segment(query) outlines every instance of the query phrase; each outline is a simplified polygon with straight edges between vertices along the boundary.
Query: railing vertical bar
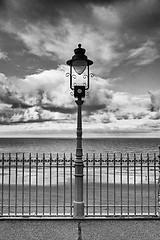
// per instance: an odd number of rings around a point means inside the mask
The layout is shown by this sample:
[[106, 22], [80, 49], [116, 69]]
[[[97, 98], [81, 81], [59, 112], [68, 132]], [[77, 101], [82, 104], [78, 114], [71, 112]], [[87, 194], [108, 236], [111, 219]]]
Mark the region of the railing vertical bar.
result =
[[15, 176], [15, 217], [17, 214], [17, 191], [18, 177], [18, 153], [16, 153], [16, 167], [15, 171], [16, 169]]
[[136, 215], [136, 156], [134, 152], [134, 215]]
[[140, 165], [141, 163], [140, 167], [141, 165], [141, 216], [143, 216], [143, 155], [141, 152], [140, 161]]
[[52, 155], [50, 152], [50, 202], [49, 200], [50, 208], [50, 217], [52, 214]]
[[36, 217], [38, 214], [38, 153], [36, 153]]
[[88, 160], [89, 162], [88, 156], [88, 152], [86, 155], [86, 214], [88, 217], [88, 209], [89, 211], [88, 206]]
[[122, 153], [121, 152], [120, 161], [120, 189], [121, 193], [120, 191], [121, 201], [121, 216], [123, 213], [123, 193], [122, 188], [123, 190], [123, 185], [122, 172], [122, 159], [123, 161], [122, 157]]
[[148, 215], [150, 215], [150, 173], [149, 172], [150, 166], [149, 162], [150, 164], [149, 159], [149, 155], [147, 152], [147, 173], [148, 177], [147, 175], [148, 179]]
[[65, 205], [66, 191], [65, 178], [65, 169], [66, 157], [64, 152], [63, 165], [63, 171], [64, 177], [63, 175], [64, 185], [63, 183], [64, 187], [64, 194], [63, 207], [63, 214], [65, 217]]
[[8, 215], [10, 215], [10, 198], [11, 188], [10, 190], [11, 186], [11, 153], [9, 153], [9, 182], [8, 195]]
[[154, 186], [155, 194], [154, 198], [155, 202], [155, 206], [154, 211], [155, 209], [154, 213], [156, 217], [157, 213], [157, 191], [156, 178], [156, 155], [154, 152]]
[[72, 159], [72, 154], [71, 152], [70, 159], [70, 216], [72, 216], [72, 197], [73, 199], [72, 194], [72, 165], [73, 157]]
[[2, 195], [1, 208], [1, 215], [3, 215], [4, 210], [3, 206], [4, 208], [3, 204], [4, 206], [4, 161], [5, 161], [4, 157], [4, 153], [2, 153]]
[[31, 214], [31, 160], [32, 162], [31, 158], [31, 154], [30, 152], [29, 159], [29, 217]]
[[127, 153], [127, 199], [128, 213], [128, 217], [130, 214], [130, 192], [129, 194], [130, 188], [129, 189], [130, 182], [130, 175], [129, 160], [129, 153]]
[[93, 214], [95, 217], [95, 152], [93, 155]]
[[102, 217], [102, 155], [100, 152], [100, 214]]
[[45, 213], [45, 153], [43, 153], [43, 217]]
[[116, 203], [115, 205], [116, 201], [116, 175], [115, 171], [116, 165], [116, 157], [114, 152], [113, 166], [113, 170], [114, 184], [114, 201], [113, 199], [114, 203], [113, 202], [114, 206], [114, 213], [113, 213], [115, 217], [116, 211]]
[[106, 190], [107, 193], [107, 197], [106, 195], [107, 199], [107, 209], [106, 207], [107, 211], [107, 217], [109, 214], [109, 155], [107, 152], [107, 177], [106, 175], [107, 179], [107, 184], [106, 188], [107, 186], [107, 192]]
[[22, 163], [22, 217], [24, 214], [24, 171], [25, 157], [23, 152]]
[[57, 172], [57, 214], [56, 214], [58, 217], [59, 207], [59, 168], [58, 170], [59, 166], [59, 157], [57, 152], [56, 164]]

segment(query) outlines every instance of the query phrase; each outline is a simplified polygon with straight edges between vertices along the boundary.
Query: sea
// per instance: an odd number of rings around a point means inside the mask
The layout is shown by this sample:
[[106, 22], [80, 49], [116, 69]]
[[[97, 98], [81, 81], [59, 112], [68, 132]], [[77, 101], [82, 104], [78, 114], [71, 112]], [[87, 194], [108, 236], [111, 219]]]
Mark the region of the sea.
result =
[[[149, 159], [158, 159], [159, 151], [160, 139], [156, 138], [100, 138], [87, 138], [83, 140], [83, 158], [85, 161], [85, 156], [88, 152], [88, 159], [93, 159], [93, 153], [98, 165], [101, 152], [102, 159], [106, 159], [105, 156], [108, 155], [110, 160], [115, 159], [119, 159], [121, 152], [124, 160], [129, 154], [129, 159], [133, 159], [136, 153], [136, 160], [140, 159], [141, 154], [143, 154], [143, 160], [148, 159], [148, 153], [149, 155]], [[22, 158], [24, 154], [26, 160], [30, 158], [35, 160], [38, 152], [38, 159], [44, 159], [44, 152], [46, 160], [50, 158], [50, 152], [52, 155], [52, 159], [56, 159], [57, 154], [58, 152], [58, 159], [63, 161], [64, 157], [64, 152], [66, 160], [70, 160], [71, 153], [75, 160], [76, 144], [76, 139], [64, 138], [0, 138], [0, 163], [3, 157], [7, 160], [10, 156], [13, 161], [18, 153], [18, 159]], [[10, 171], [7, 167], [4, 170], [5, 179], [5, 183], [8, 183], [9, 179], [9, 175], [12, 182], [16, 181], [15, 180], [15, 169], [13, 166]], [[25, 178], [24, 180], [27, 185], [29, 182], [29, 171], [26, 163], [25, 168]], [[36, 170], [34, 167], [31, 172], [32, 176], [32, 185], [36, 185]], [[39, 175], [39, 185], [43, 185], [43, 169], [40, 167], [38, 177]], [[45, 183], [49, 185], [49, 168], [45, 167]], [[64, 174], [63, 169], [59, 169], [59, 182], [64, 183]], [[130, 167], [130, 183], [134, 183], [134, 174], [133, 167]], [[22, 181], [22, 168], [18, 168], [18, 179], [19, 185]], [[120, 169], [116, 167], [116, 182], [119, 183], [120, 179]], [[140, 173], [140, 168], [137, 168], [136, 177], [137, 183], [141, 182]], [[70, 180], [70, 171], [68, 167], [65, 171], [66, 176], [65, 180], [66, 182]], [[114, 175], [113, 170], [110, 169], [109, 178], [110, 182], [114, 182]], [[127, 181], [126, 179], [127, 173], [125, 164], [123, 171], [123, 182]], [[144, 183], [147, 183], [147, 175], [144, 171], [147, 171], [147, 168], [143, 169], [143, 178]], [[154, 182], [154, 173], [152, 170], [150, 173], [150, 182]], [[93, 182], [92, 181], [92, 169], [89, 169], [89, 181]], [[100, 181], [99, 173], [100, 172], [96, 172], [96, 181]], [[53, 175], [53, 183], [57, 181], [55, 172]], [[103, 171], [103, 176], [105, 179], [107, 169], [105, 168]], [[0, 167], [0, 175], [2, 170]], [[0, 177], [0, 184], [2, 180]], [[56, 171], [54, 168], [53, 171]]]
[[[102, 155], [117, 153], [115, 154], [121, 154], [119, 153], [125, 154], [130, 153], [128, 154], [134, 153], [139, 154], [143, 153], [144, 154], [158, 154], [159, 150], [160, 142], [160, 138], [84, 138], [83, 141], [83, 154], [84, 156], [88, 153], [90, 156], [94, 154], [98, 156], [101, 152]], [[49, 156], [50, 153], [63, 155], [64, 153], [69, 156], [71, 153], [74, 155], [76, 151], [76, 139], [68, 138], [0, 138], [0, 154], [5, 153], [5, 155], [9, 153], [13, 155], [17, 154], [28, 154], [32, 153], [34, 156], [37, 152], [40, 156], [44, 153]]]

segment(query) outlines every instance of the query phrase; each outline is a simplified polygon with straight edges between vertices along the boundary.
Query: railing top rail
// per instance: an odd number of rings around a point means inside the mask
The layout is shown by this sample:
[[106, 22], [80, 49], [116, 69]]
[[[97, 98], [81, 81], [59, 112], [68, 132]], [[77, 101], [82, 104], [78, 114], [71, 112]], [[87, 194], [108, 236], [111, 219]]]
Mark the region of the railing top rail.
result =
[[[95, 154], [95, 153], [90, 155], [88, 154], [84, 155], [83, 158], [84, 163], [86, 162], [90, 163], [91, 162], [99, 163], [112, 162], [117, 162], [115, 163], [121, 162], [125, 163], [129, 162], [132, 163], [136, 162], [137, 163], [158, 162], [160, 161], [158, 154], [154, 153], [144, 153], [137, 154], [135, 153], [126, 153], [124, 154], [120, 153]], [[68, 163], [70, 162], [74, 162], [76, 158], [76, 156], [71, 153], [72, 154], [59, 154], [45, 153], [41, 154], [35, 153], [21, 153], [12, 154], [10, 153], [4, 153], [0, 154], [0, 162], [36, 162], [34, 163], [49, 162], [55, 163], [60, 162], [58, 163], [64, 162]]]

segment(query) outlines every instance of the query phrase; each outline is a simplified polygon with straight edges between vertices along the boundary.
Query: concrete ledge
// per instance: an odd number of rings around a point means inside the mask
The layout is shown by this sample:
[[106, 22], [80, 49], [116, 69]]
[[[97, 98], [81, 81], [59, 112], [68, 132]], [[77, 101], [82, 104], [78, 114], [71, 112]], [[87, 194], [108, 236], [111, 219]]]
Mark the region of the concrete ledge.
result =
[[76, 219], [68, 220], [57, 220], [53, 221], [53, 219], [33, 219], [13, 220], [4, 220], [0, 222], [0, 239], [5, 240], [11, 240], [15, 239], [22, 240], [58, 240], [56, 239], [65, 240], [74, 240], [78, 239], [78, 224], [81, 228], [82, 240], [98, 240], [96, 239], [104, 240], [108, 239], [111, 240], [131, 240], [129, 239], [136, 240], [140, 239], [151, 240], [149, 239], [160, 240], [159, 221], [149, 220], [137, 220], [133, 219], [120, 221], [116, 219], [108, 220], [106, 221], [101, 219], [97, 220], [92, 219], [92, 220], [87, 219], [81, 220], [74, 220]]

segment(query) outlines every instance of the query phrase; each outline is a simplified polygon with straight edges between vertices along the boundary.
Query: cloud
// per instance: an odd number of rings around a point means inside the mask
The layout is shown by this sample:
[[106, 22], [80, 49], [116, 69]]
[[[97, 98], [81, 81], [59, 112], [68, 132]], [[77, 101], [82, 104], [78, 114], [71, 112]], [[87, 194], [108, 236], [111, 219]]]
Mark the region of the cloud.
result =
[[116, 93], [112, 92], [112, 96], [106, 108], [101, 110], [96, 111], [90, 115], [88, 119], [84, 117], [84, 121], [92, 126], [92, 124], [97, 127], [98, 130], [103, 133], [107, 132], [114, 133], [146, 133], [150, 134], [153, 132], [160, 132], [160, 110], [159, 112], [160, 106], [160, 90], [156, 91], [156, 92], [145, 95], [134, 96], [127, 93], [118, 92]]
[[[78, 43], [82, 43], [82, 47], [87, 49], [86, 55], [95, 63], [91, 66], [91, 70], [95, 75], [91, 82], [91, 87], [83, 105], [83, 116], [84, 126], [88, 131], [111, 132], [142, 132], [157, 131], [160, 117], [159, 110], [160, 108], [159, 91], [151, 93], [147, 95], [134, 95], [124, 92], [119, 92], [113, 91], [113, 79], [114, 81], [114, 89], [116, 89], [117, 80], [123, 79], [123, 75], [116, 76], [122, 64], [128, 62], [139, 67], [138, 69], [159, 59], [159, 52], [158, 48], [160, 20], [160, 3], [156, 0], [151, 1], [143, 0], [137, 0], [133, 1], [121, 0], [98, 1], [94, 0], [69, 1], [33, 0], [29, 1], [25, 0], [18, 1], [14, 0], [7, 0], [5, 1], [0, 1], [0, 30], [3, 31], [3, 42], [9, 38], [8, 42], [2, 46], [0, 53], [0, 60], [6, 60], [11, 58], [10, 64], [11, 70], [13, 67], [13, 59], [15, 64], [19, 65], [19, 71], [22, 77], [7, 77], [3, 74], [0, 74], [0, 121], [1, 125], [8, 124], [8, 126], [16, 124], [23, 129], [22, 125], [30, 129], [37, 126], [38, 131], [44, 127], [46, 132], [49, 127], [56, 132], [60, 131], [68, 126], [73, 131], [75, 127], [77, 107], [72, 96], [70, 95], [69, 82], [65, 75], [68, 70], [68, 66], [64, 65], [67, 60], [72, 57], [74, 48], [76, 48]], [[24, 75], [24, 57], [25, 59], [25, 67], [33, 67], [32, 74]], [[45, 60], [49, 65], [48, 70], [45, 70]], [[123, 64], [121, 73], [126, 70]], [[23, 56], [22, 66], [20, 62]], [[7, 72], [7, 76], [12, 75]], [[55, 68], [59, 64], [59, 68]]]
[[[3, 74], [0, 75], [0, 125], [10, 125], [23, 123], [21, 125], [30, 124], [42, 124], [43, 129], [43, 124], [51, 122], [55, 126], [59, 126], [57, 130], [61, 132], [61, 126], [65, 126], [65, 124], [69, 124], [73, 132], [76, 123], [77, 107], [72, 96], [70, 95], [69, 80], [66, 76], [66, 72], [68, 71], [68, 67], [62, 64], [58, 69], [45, 70], [38, 73], [26, 76], [24, 79], [12, 78], [8, 78]], [[89, 128], [95, 132], [99, 130], [102, 133], [108, 132], [112, 133], [125, 132], [151, 132], [152, 130], [158, 132], [159, 127], [158, 126], [160, 119], [159, 108], [160, 110], [160, 92], [158, 91], [150, 93], [147, 95], [134, 95], [124, 92], [115, 92], [109, 88], [111, 88], [111, 80], [95, 76], [91, 79], [91, 85], [88, 96], [86, 96], [82, 109], [83, 109], [83, 117], [84, 127], [88, 133], [90, 132]]]
[[[6, 78], [5, 74], [1, 74], [0, 79], [0, 100], [3, 107], [3, 103], [8, 106], [8, 113], [8, 120], [3, 120], [9, 122], [46, 121], [59, 120], [66, 120], [64, 121], [75, 120], [75, 116], [77, 109], [76, 105], [73, 100], [73, 98], [70, 94], [69, 84], [69, 80], [65, 75], [68, 69], [65, 65], [61, 65], [58, 69], [46, 70], [36, 74], [26, 76], [24, 79]], [[150, 99], [149, 95], [134, 96], [124, 92], [114, 92], [113, 90], [109, 90], [110, 86], [110, 79], [106, 79], [96, 76], [91, 79], [91, 87], [88, 95], [85, 99], [85, 103], [83, 106], [85, 121], [91, 122], [90, 121], [106, 123], [120, 120], [133, 119], [141, 119], [147, 116], [151, 110], [151, 106], [158, 109], [158, 103], [153, 100], [153, 93], [151, 99]], [[59, 114], [57, 118], [55, 114]]]
[[[69, 126], [71, 132], [74, 132], [76, 121], [77, 107], [69, 93], [69, 84], [65, 78], [65, 66], [61, 66], [60, 68], [54, 70], [46, 71], [29, 76], [24, 79], [17, 79], [16, 84], [19, 88], [19, 92], [15, 93], [19, 96], [23, 97], [27, 102], [34, 103], [32, 107], [23, 108], [23, 106], [15, 107], [13, 103], [4, 102], [0, 104], [0, 125], [9, 125], [23, 123], [24, 129], [27, 124], [31, 123], [24, 132], [29, 133], [38, 131], [42, 133], [46, 131], [49, 134], [51, 128], [54, 133], [61, 133], [65, 126]], [[123, 133], [134, 133], [132, 132], [143, 133], [158, 132], [159, 130], [160, 119], [159, 108], [159, 90], [157, 93], [139, 96], [131, 95], [127, 93], [108, 90], [109, 85], [109, 81], [99, 78], [94, 77], [92, 80], [91, 90], [87, 99], [86, 97], [83, 107], [83, 120], [84, 130], [86, 134], [95, 133], [99, 133], [103, 134], [110, 133], [116, 134]], [[12, 88], [11, 80], [2, 75], [0, 83], [0, 88], [4, 87], [4, 83], [8, 84], [8, 89]], [[151, 103], [154, 104], [154, 111], [150, 109]], [[64, 91], [63, 96], [63, 102], [61, 98], [62, 91]], [[14, 91], [12, 91], [12, 99], [14, 99]], [[153, 101], [153, 96], [154, 96], [156, 100]]]
[[122, 23], [122, 28], [125, 32], [129, 33], [134, 32], [134, 36], [131, 36], [131, 38], [137, 37], [136, 38], [144, 39], [148, 38], [149, 34], [156, 35], [157, 35], [157, 30], [159, 29], [160, 25], [160, 4], [159, 0], [154, 0], [150, 1], [146, 0], [136, 0], [134, 1], [129, 1], [123, 2], [123, 4], [122, 5], [120, 1], [115, 7], [118, 9], [119, 16], [123, 24]]
[[[94, 111], [90, 112], [90, 114], [84, 116], [83, 121], [91, 125], [93, 124], [97, 124], [97, 128], [100, 128], [105, 126], [106, 128], [111, 130], [111, 128], [113, 132], [117, 129], [122, 129], [122, 132], [125, 127], [125, 131], [138, 128], [150, 119], [150, 112], [148, 108], [150, 104], [150, 97], [146, 95], [140, 96], [136, 96], [130, 95], [127, 93], [118, 92], [116, 93], [112, 91], [111, 93], [110, 91], [110, 98], [106, 98], [104, 102], [105, 104], [104, 108], [98, 109]], [[129, 124], [133, 126], [129, 127]]]
[[16, 86], [13, 87], [13, 84], [8, 80], [4, 74], [0, 74], [0, 100], [1, 102], [6, 104], [10, 104], [12, 108], [28, 108], [32, 106], [26, 102], [25, 101], [22, 95], [19, 95], [17, 91], [15, 90]]
[[[65, 65], [61, 65], [58, 69], [48, 70], [35, 74], [26, 76], [24, 79], [12, 78], [8, 78], [3, 74], [1, 74], [0, 79], [0, 96], [1, 106], [8, 105], [8, 109], [10, 109], [8, 117], [3, 118], [2, 116], [1, 122], [16, 122], [41, 121], [54, 120], [58, 121], [58, 117], [55, 117], [55, 114], [59, 116], [59, 120], [63, 120], [72, 119], [71, 115], [75, 114], [77, 110], [76, 104], [74, 103], [73, 98], [70, 94], [69, 79], [65, 76], [68, 69]], [[95, 76], [92, 80], [92, 89], [89, 95], [86, 99], [86, 103], [84, 107], [85, 112], [89, 114], [100, 109], [106, 108], [107, 103], [112, 96], [112, 91], [107, 90], [108, 82], [107, 80]], [[84, 78], [82, 83], [85, 81]]]
[[[25, 44], [25, 46], [31, 54], [41, 57], [45, 56], [54, 61], [58, 61], [64, 64], [73, 54], [73, 47], [77, 48], [78, 43], [82, 43], [82, 46], [86, 48], [88, 57], [92, 59], [95, 63], [92, 69], [93, 69], [95, 74], [107, 75], [110, 70], [115, 66], [119, 65], [121, 61], [122, 56], [118, 49], [121, 44], [121, 39], [117, 33], [120, 22], [116, 11], [112, 11], [107, 7], [103, 7], [91, 4], [88, 4], [84, 11], [84, 15], [88, 16], [88, 10], [91, 13], [89, 19], [87, 16], [87, 23], [82, 17], [79, 21], [75, 21], [72, 13], [71, 16], [61, 15], [58, 20], [58, 24], [55, 24], [41, 18], [39, 21], [33, 22], [28, 20], [20, 22], [18, 18], [14, 21], [6, 19], [2, 19], [1, 24], [1, 28], [2, 30], [12, 34], [18, 39]], [[102, 9], [105, 17], [103, 19], [101, 13]], [[63, 8], [61, 10], [63, 13]]]
[[129, 50], [129, 54], [127, 58], [127, 59], [133, 61], [131, 62], [135, 62], [135, 64], [140, 66], [141, 65], [145, 65], [149, 64], [153, 62], [160, 57], [159, 53], [155, 46], [155, 43], [153, 41], [149, 41], [141, 45], [141, 47], [134, 49]]
[[[0, 9], [6, 17], [6, 19], [11, 18], [13, 21], [18, 19], [18, 18], [22, 19], [22, 18], [29, 22], [35, 23], [41, 21], [46, 21], [51, 23], [55, 25], [59, 23], [59, 18], [62, 16], [71, 16], [71, 14], [75, 21], [80, 20], [79, 17], [79, 12], [81, 12], [81, 19], [85, 20], [89, 19], [89, 15], [85, 14], [88, 10], [88, 5], [93, 4], [98, 6], [100, 5], [104, 5], [108, 6], [109, 5], [115, 4], [120, 1], [118, 0], [106, 0], [108, 1], [100, 0], [81, 0], [77, 1], [73, 0], [68, 1], [62, 0], [30, 0], [28, 3], [28, 0], [23, 0], [19, 1], [15, 0], [1, 0], [0, 3]], [[127, 1], [125, 0], [121, 1], [120, 0], [121, 3]]]
[[[160, 23], [157, 20], [159, 10], [158, 9], [159, 3], [155, 0], [151, 3], [145, 0], [135, 1], [75, 1], [70, 1], [66, 3], [66, 1], [47, 1], [47, 3], [43, 0], [38, 1], [36, 0], [29, 3], [25, 0], [19, 1], [12, 0], [10, 6], [8, 3], [6, 12], [8, 17], [2, 17], [0, 25], [2, 30], [11, 34], [22, 43], [29, 53], [41, 58], [46, 58], [56, 63], [65, 63], [73, 54], [73, 48], [76, 48], [78, 43], [82, 43], [82, 46], [87, 49], [87, 55], [95, 62], [91, 68], [94, 73], [102, 77], [109, 77], [110, 72], [126, 60], [139, 66], [147, 65], [155, 61], [159, 56], [157, 45], [157, 37], [152, 35], [152, 41], [148, 35], [148, 27], [152, 31], [151, 21], [157, 30]], [[148, 26], [139, 31], [139, 25], [141, 29], [146, 20]], [[143, 32], [146, 31], [147, 37]]]
[[8, 59], [8, 54], [2, 51], [0, 51], [0, 60], [4, 60]]
[[[121, 25], [121, 20], [119, 16], [116, 8], [112, 7], [108, 6], [110, 7], [104, 5], [100, 5], [90, 4], [90, 8], [92, 9], [92, 13], [96, 20], [97, 21], [100, 23], [99, 26], [104, 29], [104, 28], [110, 30], [110, 32], [114, 32], [115, 28], [118, 29]], [[107, 26], [106, 24], [107, 22]]]
[[159, 112], [160, 108], [160, 90], [158, 90], [153, 92], [149, 91], [148, 93], [150, 94], [151, 101], [150, 108], [151, 112]]
[[60, 60], [65, 62], [69, 58], [73, 55], [73, 46], [78, 47], [74, 44], [81, 42], [86, 49], [87, 47], [87, 55], [95, 61], [96, 67], [93, 66], [94, 72], [95, 74], [99, 74], [100, 72], [108, 69], [108, 71], [114, 66], [118, 64], [119, 59], [119, 55], [114, 49], [117, 42], [116, 36], [111, 36], [109, 31], [104, 34], [103, 30], [99, 31], [92, 29], [92, 25], [78, 24], [73, 23], [67, 19], [63, 19], [61, 23], [58, 27], [54, 27], [50, 25], [40, 25], [42, 24], [34, 25], [28, 25], [25, 32], [18, 32], [17, 34], [20, 39], [25, 43], [31, 53], [40, 56], [45, 56], [49, 57], [54, 60], [55, 59]]

